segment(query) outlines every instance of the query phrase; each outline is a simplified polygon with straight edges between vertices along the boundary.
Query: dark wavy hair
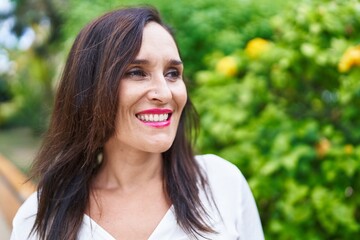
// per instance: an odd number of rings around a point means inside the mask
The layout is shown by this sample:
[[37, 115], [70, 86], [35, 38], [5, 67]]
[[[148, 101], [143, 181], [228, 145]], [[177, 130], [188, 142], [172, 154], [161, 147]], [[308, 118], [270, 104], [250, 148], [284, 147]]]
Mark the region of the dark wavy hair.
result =
[[[105, 143], [115, 133], [115, 122], [118, 105], [119, 80], [124, 76], [126, 68], [136, 57], [141, 47], [143, 30], [147, 22], [155, 22], [161, 25], [171, 33], [170, 29], [162, 22], [158, 12], [154, 8], [146, 6], [120, 9], [105, 14], [84, 27], [78, 35], [70, 51], [58, 88], [50, 124], [42, 145], [32, 167], [32, 177], [38, 181], [38, 210], [32, 232], [37, 234], [41, 239], [58, 240], [75, 240], [83, 219], [84, 213], [89, 203], [90, 190], [90, 182], [97, 172], [98, 167], [97, 158]], [[195, 236], [210, 232], [214, 232], [208, 222], [209, 218], [199, 197], [199, 188], [207, 189], [207, 181], [205, 176], [201, 171], [195, 160], [190, 140], [194, 129], [197, 125], [197, 116], [189, 98], [182, 114], [175, 139], [170, 149], [163, 153], [165, 189], [174, 207], [178, 224], [190, 235]]]

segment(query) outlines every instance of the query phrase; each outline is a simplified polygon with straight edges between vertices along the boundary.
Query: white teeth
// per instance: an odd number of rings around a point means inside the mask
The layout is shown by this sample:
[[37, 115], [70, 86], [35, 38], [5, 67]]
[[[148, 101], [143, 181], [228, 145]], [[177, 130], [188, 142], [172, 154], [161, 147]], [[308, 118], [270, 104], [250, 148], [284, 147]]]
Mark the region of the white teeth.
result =
[[143, 121], [150, 122], [159, 122], [166, 121], [168, 119], [169, 115], [170, 114], [140, 114], [136, 115], [137, 118]]

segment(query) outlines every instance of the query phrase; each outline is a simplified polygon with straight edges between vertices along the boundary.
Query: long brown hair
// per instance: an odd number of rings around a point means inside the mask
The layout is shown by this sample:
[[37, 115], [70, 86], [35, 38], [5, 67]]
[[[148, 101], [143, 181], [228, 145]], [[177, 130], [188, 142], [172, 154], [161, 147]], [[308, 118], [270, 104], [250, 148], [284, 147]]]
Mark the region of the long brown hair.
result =
[[[34, 162], [32, 177], [38, 179], [38, 210], [32, 233], [36, 232], [41, 239], [61, 240], [75, 239], [81, 225], [84, 213], [89, 202], [90, 188], [90, 181], [98, 169], [97, 156], [102, 150], [104, 143], [114, 134], [116, 114], [118, 106], [118, 100], [119, 80], [124, 76], [126, 67], [134, 60], [141, 47], [143, 29], [148, 22], [153, 21], [158, 23], [171, 32], [162, 22], [158, 13], [153, 7], [138, 7], [122, 9], [110, 12], [100, 17], [84, 27], [78, 35], [69, 54], [58, 89], [50, 125], [42, 146]], [[189, 98], [183, 111], [175, 139], [170, 149], [163, 153], [164, 163], [164, 180], [167, 193], [174, 207], [178, 224], [189, 234], [194, 236], [213, 231], [207, 222], [208, 216], [199, 197], [199, 188], [207, 189], [207, 182], [195, 160], [189, 137], [197, 122], [196, 115]]]

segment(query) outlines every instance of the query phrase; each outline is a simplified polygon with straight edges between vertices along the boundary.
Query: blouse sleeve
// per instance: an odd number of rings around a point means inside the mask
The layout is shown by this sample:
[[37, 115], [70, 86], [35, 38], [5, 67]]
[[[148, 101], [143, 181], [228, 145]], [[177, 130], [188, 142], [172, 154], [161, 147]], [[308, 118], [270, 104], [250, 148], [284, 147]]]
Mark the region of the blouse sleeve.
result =
[[37, 210], [37, 193], [35, 192], [24, 202], [17, 212], [13, 220], [13, 227], [11, 235], [10, 240], [34, 240], [38, 239], [37, 237], [32, 234], [30, 235], [34, 222]]
[[207, 174], [208, 179], [216, 205], [218, 211], [224, 224], [224, 228], [220, 227], [220, 235], [227, 233], [231, 234], [231, 239], [252, 240], [263, 240], [264, 236], [262, 227], [257, 207], [251, 190], [245, 178], [239, 169], [233, 164], [215, 155], [210, 154], [206, 155], [198, 156], [199, 162]]
[[238, 207], [236, 226], [240, 235], [240, 239], [253, 240], [263, 240], [264, 236], [262, 227], [258, 211], [253, 195], [249, 186], [247, 182], [241, 172], [239, 170], [238, 179], [238, 184], [240, 185], [238, 189], [242, 189], [238, 193], [237, 200], [239, 208]]

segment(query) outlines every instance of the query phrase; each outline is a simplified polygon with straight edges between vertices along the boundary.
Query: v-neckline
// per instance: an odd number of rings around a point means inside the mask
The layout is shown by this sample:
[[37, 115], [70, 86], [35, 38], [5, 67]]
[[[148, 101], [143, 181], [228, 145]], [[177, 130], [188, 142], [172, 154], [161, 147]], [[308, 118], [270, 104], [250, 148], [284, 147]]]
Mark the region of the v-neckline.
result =
[[[176, 223], [176, 220], [174, 214], [174, 208], [172, 204], [170, 207], [162, 218], [149, 237], [148, 240], [157, 239], [156, 237], [161, 235], [158, 233], [161, 233], [163, 228], [168, 225], [174, 222]], [[93, 225], [96, 229], [96, 232], [105, 237], [105, 239], [110, 240], [115, 240], [117, 239], [113, 236], [106, 230], [88, 215], [84, 213], [84, 220], [82, 221], [88, 222], [88, 224], [92, 232], [93, 230]]]

